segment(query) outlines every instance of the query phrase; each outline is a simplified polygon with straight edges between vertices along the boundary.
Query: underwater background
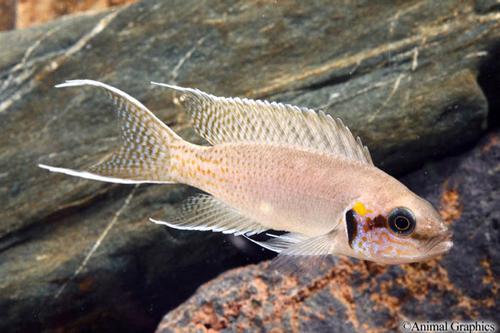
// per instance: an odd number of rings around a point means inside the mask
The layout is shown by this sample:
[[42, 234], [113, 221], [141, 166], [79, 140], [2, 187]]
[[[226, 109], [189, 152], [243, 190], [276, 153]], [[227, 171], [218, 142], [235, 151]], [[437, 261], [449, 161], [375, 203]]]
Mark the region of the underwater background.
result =
[[[171, 1], [28, 1], [0, 0], [0, 65], [0, 332], [292, 332], [383, 332], [399, 330], [403, 321], [480, 320], [500, 322], [498, 296], [500, 276], [500, 5], [495, 1], [197, 1], [193, 0]], [[202, 142], [190, 126], [188, 117], [173, 106], [171, 94], [148, 83], [156, 81], [197, 88], [219, 96], [235, 96], [274, 100], [322, 110], [343, 120], [370, 149], [376, 165], [403, 181], [415, 192], [433, 203], [454, 232], [454, 246], [446, 256], [416, 264], [387, 266], [345, 258], [327, 258], [322, 265], [295, 276], [267, 270], [273, 254], [239, 237], [162, 228], [147, 221], [150, 216], [168, 214], [196, 190], [182, 185], [116, 185], [46, 173], [37, 167], [38, 162], [76, 168], [93, 164], [116, 147], [118, 133], [111, 103], [93, 90], [56, 90], [52, 86], [70, 79], [97, 79], [118, 87], [140, 100], [167, 124], [191, 142]], [[78, 11], [82, 14], [60, 17]]]

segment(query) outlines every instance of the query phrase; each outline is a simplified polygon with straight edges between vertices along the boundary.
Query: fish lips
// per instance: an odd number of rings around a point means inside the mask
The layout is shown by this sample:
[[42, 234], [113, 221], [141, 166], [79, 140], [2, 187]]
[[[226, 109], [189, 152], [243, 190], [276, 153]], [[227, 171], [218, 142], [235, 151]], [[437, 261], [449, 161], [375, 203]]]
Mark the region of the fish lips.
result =
[[432, 257], [438, 256], [447, 253], [453, 247], [452, 234], [451, 232], [447, 232], [441, 236], [437, 236], [432, 242], [428, 250], [428, 255]]

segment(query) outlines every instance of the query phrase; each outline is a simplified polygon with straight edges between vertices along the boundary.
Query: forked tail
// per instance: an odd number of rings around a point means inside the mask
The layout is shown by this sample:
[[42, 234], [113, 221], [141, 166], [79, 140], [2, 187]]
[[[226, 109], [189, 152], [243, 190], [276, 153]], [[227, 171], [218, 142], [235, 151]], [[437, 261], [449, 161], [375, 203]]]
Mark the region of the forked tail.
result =
[[139, 183], [174, 183], [178, 181], [176, 175], [171, 169], [172, 153], [171, 146], [188, 144], [161, 121], [140, 102], [126, 93], [106, 84], [91, 80], [72, 80], [56, 86], [57, 87], [92, 86], [103, 89], [115, 104], [120, 123], [122, 144], [111, 156], [102, 162], [91, 167], [87, 170], [75, 170], [39, 164], [40, 167], [51, 171], [79, 177], [116, 183], [132, 184]]

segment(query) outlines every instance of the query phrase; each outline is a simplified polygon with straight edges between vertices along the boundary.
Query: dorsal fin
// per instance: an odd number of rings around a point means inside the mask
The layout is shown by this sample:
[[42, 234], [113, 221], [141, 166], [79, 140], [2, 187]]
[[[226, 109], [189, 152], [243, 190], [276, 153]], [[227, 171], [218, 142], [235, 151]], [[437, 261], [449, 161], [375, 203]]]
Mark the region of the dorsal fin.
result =
[[279, 144], [310, 149], [366, 164], [373, 164], [372, 160], [367, 147], [363, 146], [359, 137], [355, 139], [350, 131], [339, 118], [335, 119], [323, 112], [316, 112], [310, 109], [280, 103], [240, 98], [227, 98], [214, 96], [196, 89], [186, 88], [152, 82], [155, 84], [171, 88], [179, 93], [176, 102], [185, 108], [190, 115], [197, 132], [211, 144], [234, 143], [260, 143]]

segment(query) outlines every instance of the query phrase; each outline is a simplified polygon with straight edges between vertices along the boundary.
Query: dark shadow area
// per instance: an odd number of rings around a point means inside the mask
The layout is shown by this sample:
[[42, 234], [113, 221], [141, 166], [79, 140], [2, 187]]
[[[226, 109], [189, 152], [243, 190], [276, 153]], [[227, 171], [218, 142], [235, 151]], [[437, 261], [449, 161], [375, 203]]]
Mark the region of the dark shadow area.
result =
[[[149, 332], [155, 329], [162, 318], [169, 312], [177, 307], [191, 297], [199, 287], [215, 278], [219, 275], [231, 269], [256, 264], [262, 261], [270, 259], [277, 255], [272, 252], [261, 248], [240, 236], [235, 236], [229, 235], [224, 238], [220, 247], [223, 251], [233, 252], [235, 255], [225, 260], [214, 257], [213, 260], [208, 259], [198, 264], [187, 267], [182, 267], [178, 271], [174, 272], [166, 279], [156, 280], [151, 284], [146, 287], [147, 292], [138, 290], [137, 298], [143, 298], [143, 305], [147, 309], [148, 325], [138, 328], [141, 330], [147, 328]], [[147, 267], [142, 267], [143, 272], [148, 271]], [[144, 298], [143, 294], [147, 294], [149, 299]]]
[[489, 51], [489, 53], [487, 57], [481, 65], [479, 69], [478, 82], [482, 89], [488, 101], [489, 112], [488, 117], [488, 124], [489, 128], [497, 128], [500, 124], [500, 51], [500, 43], [499, 43]]

